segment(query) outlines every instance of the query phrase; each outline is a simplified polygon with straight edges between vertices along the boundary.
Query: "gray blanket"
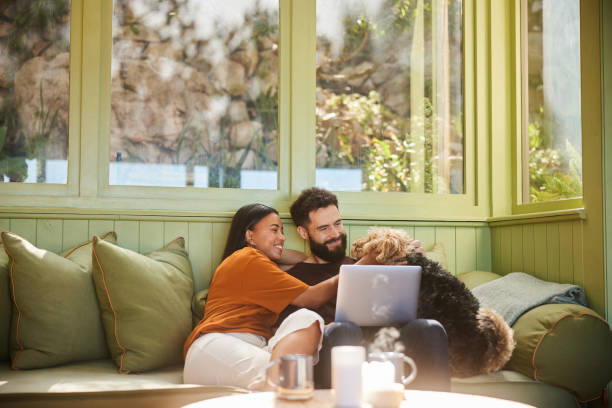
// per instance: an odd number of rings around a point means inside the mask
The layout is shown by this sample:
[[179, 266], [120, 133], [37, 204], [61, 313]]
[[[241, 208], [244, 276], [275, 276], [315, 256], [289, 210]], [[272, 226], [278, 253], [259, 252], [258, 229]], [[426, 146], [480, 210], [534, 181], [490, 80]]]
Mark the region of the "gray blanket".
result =
[[547, 303], [572, 303], [587, 306], [586, 297], [582, 288], [577, 285], [556, 283], [544, 281], [522, 272], [514, 272], [476, 287], [472, 291], [482, 306], [492, 309], [502, 315], [509, 325], [513, 324], [520, 315], [537, 306]]

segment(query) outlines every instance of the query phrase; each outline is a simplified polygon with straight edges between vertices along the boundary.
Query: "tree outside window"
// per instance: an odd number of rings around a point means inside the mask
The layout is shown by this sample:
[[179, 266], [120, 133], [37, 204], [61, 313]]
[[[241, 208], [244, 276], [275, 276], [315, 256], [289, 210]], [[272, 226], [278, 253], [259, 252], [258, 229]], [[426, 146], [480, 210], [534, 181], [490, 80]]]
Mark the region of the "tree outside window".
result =
[[580, 96], [580, 0], [523, 0], [521, 4], [522, 62], [522, 168], [523, 180], [522, 203], [532, 203], [582, 197], [581, 101]]
[[70, 0], [35, 0], [23, 1], [3, 1], [0, 7], [0, 182], [51, 183], [66, 184], [67, 178], [69, 89], [70, 39]]
[[464, 192], [464, 131], [463, 68], [463, 6], [460, 0], [342, 0], [317, 2], [317, 182], [319, 186], [340, 190], [365, 191], [388, 191], [460, 194]]

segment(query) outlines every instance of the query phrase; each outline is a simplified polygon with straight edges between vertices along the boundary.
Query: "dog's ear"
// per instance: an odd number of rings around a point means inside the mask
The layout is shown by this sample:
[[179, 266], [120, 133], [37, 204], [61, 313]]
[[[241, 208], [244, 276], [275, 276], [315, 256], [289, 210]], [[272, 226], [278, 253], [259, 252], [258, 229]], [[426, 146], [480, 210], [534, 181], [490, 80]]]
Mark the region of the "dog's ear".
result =
[[366, 238], [360, 238], [356, 240], [355, 241], [352, 246], [350, 252], [352, 258], [357, 259], [361, 258], [365, 255], [364, 246], [368, 240], [367, 236]]
[[513, 338], [513, 331], [505, 321], [502, 316], [490, 309], [484, 308], [479, 308], [477, 317], [479, 328], [486, 340], [487, 348], [484, 352], [483, 359], [482, 373], [491, 373], [501, 370], [510, 359], [515, 345]]
[[370, 240], [369, 245], [377, 250], [379, 254], [376, 259], [379, 264], [392, 264], [395, 258], [406, 254], [405, 248], [407, 245], [401, 231], [387, 228], [380, 228], [375, 231], [370, 231], [373, 233], [369, 236]]

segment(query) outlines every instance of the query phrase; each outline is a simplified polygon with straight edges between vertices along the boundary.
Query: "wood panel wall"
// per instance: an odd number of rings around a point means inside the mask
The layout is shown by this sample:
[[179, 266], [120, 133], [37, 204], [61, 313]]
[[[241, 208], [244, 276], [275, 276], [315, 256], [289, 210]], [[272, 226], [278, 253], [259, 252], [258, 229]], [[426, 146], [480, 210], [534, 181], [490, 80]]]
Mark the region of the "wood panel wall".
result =
[[505, 274], [512, 272], [524, 272], [545, 280], [563, 283], [572, 283], [584, 286], [585, 274], [583, 263], [583, 239], [582, 220], [529, 223], [514, 225], [491, 226], [492, 268], [494, 273]]
[[[39, 218], [0, 218], [0, 230], [9, 230], [27, 239], [38, 247], [58, 253], [90, 239], [95, 234], [100, 235], [113, 230], [117, 232], [119, 246], [142, 253], [147, 253], [160, 248], [178, 236], [184, 237], [194, 272], [195, 291], [207, 288], [214, 271], [219, 262], [229, 229], [229, 219], [176, 221], [152, 220], [43, 218]], [[444, 245], [449, 271], [455, 274], [475, 270], [491, 270], [491, 243], [489, 229], [485, 223], [440, 223], [396, 222], [391, 225], [382, 223], [377, 225], [404, 229], [412, 236], [422, 241], [425, 248], [441, 241]], [[346, 221], [345, 225], [349, 243], [366, 234], [374, 223]], [[298, 235], [293, 225], [285, 219], [286, 247], [306, 251], [306, 244]]]

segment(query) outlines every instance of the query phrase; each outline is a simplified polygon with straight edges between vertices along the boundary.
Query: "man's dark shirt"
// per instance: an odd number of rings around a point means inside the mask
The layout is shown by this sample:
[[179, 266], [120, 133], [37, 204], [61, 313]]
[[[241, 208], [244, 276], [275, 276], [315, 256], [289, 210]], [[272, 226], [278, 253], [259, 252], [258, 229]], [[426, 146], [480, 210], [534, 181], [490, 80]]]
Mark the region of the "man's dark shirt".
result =
[[[356, 261], [346, 256], [342, 261], [324, 264], [310, 263], [301, 262], [286, 272], [310, 286], [315, 285], [338, 274], [341, 264], [352, 264]], [[312, 310], [322, 316], [326, 324], [334, 321], [335, 317], [336, 297], [335, 296], [320, 307]], [[301, 308], [293, 305], [289, 305], [281, 312], [277, 321], [274, 326], [277, 327], [290, 314]]]

